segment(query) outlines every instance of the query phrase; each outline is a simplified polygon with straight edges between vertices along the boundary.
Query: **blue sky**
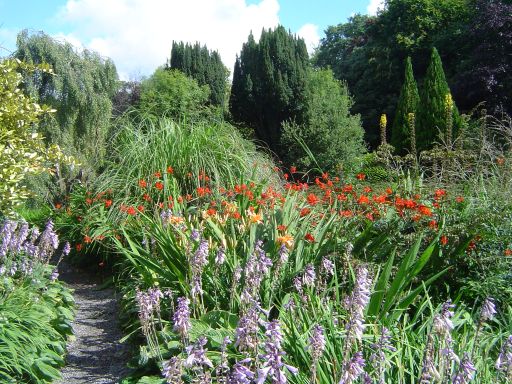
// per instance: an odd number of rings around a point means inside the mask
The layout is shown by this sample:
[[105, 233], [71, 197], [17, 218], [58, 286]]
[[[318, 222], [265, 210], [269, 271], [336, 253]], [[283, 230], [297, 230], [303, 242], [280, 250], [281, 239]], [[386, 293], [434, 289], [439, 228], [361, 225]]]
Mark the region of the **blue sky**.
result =
[[268, 28], [281, 24], [304, 38], [310, 50], [317, 44], [327, 26], [343, 22], [352, 14], [374, 12], [380, 0], [162, 0], [0, 0], [0, 56], [8, 55], [15, 47], [16, 33], [25, 28], [37, 31], [42, 30], [58, 39], [68, 41], [79, 47], [92, 49], [113, 59], [122, 78], [135, 78], [149, 74], [158, 66], [164, 64], [169, 52], [172, 40], [199, 41], [220, 52], [226, 65], [230, 68], [250, 30], [254, 32], [256, 38], [263, 27]]

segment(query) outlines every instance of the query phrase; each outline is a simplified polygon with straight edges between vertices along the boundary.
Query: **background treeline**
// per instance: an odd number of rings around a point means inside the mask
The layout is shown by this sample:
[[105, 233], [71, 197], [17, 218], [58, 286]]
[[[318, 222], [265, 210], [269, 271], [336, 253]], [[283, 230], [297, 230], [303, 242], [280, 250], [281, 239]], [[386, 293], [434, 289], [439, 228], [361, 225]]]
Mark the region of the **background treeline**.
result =
[[379, 116], [384, 112], [393, 119], [402, 82], [406, 58], [411, 55], [415, 75], [421, 85], [425, 76], [433, 47], [437, 48], [442, 59], [447, 80], [453, 94], [454, 101], [462, 112], [469, 112], [482, 101], [488, 113], [498, 116], [502, 111], [510, 114], [512, 110], [512, 3], [508, 0], [387, 0], [383, 11], [377, 16], [355, 15], [348, 22], [329, 27], [313, 59], [316, 66], [332, 68], [336, 77], [346, 81], [354, 98], [353, 112], [361, 114], [368, 142], [374, 146], [378, 145], [379, 129]]

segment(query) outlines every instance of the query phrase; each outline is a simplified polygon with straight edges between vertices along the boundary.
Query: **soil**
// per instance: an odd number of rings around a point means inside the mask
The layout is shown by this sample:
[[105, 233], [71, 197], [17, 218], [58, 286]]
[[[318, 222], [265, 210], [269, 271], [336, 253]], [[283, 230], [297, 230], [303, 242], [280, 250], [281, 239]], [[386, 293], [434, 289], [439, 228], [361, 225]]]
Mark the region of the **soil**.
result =
[[101, 289], [101, 279], [95, 274], [74, 268], [63, 262], [59, 268], [59, 279], [65, 282], [73, 290], [76, 304], [76, 316], [73, 326], [74, 335], [68, 343], [68, 354], [66, 358], [66, 366], [61, 370], [62, 378], [54, 384], [95, 384], [118, 383], [122, 377], [126, 376], [129, 372], [126, 364], [130, 357], [130, 346], [119, 342], [123, 335], [119, 328], [117, 319], [118, 307], [116, 292], [111, 288]]

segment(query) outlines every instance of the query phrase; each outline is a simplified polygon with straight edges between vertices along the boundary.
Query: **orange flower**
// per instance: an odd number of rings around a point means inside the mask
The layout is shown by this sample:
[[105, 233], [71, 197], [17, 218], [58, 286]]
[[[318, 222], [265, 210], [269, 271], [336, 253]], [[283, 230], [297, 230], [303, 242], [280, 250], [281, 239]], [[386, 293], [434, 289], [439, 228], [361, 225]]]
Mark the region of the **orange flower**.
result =
[[367, 195], [361, 195], [357, 201], [359, 205], [367, 204], [371, 201], [370, 200]]
[[457, 196], [455, 200], [456, 200], [457, 203], [461, 203], [464, 202], [464, 197], [460, 196]]
[[154, 173], [154, 176], [157, 178], [161, 178], [161, 172], [158, 171]]
[[155, 183], [155, 188], [159, 190], [162, 190], [164, 187], [163, 183], [162, 183], [158, 181], [158, 182]]
[[278, 225], [277, 227], [278, 231], [286, 231], [287, 227], [284, 225]]
[[506, 249], [505, 252], [505, 256], [512, 256], [512, 249]]
[[307, 198], [308, 203], [313, 206], [317, 204], [319, 201], [318, 197], [314, 194], [312, 193], [308, 195]]
[[263, 216], [259, 213], [253, 213], [252, 211], [248, 211], [249, 216], [251, 223], [261, 223], [263, 222], [262, 217]]
[[386, 187], [386, 192], [388, 195], [393, 193], [392, 189], [389, 187], [387, 189]]
[[364, 173], [358, 173], [356, 176], [357, 179], [363, 181], [361, 180], [365, 180], [366, 176]]
[[305, 238], [306, 241], [313, 243], [315, 242], [315, 238], [314, 237], [311, 233], [307, 233], [304, 238]]
[[60, 203], [56, 203], [55, 206], [56, 209], [61, 209], [62, 208], [62, 204]]
[[496, 159], [496, 163], [501, 166], [502, 165], [505, 163], [505, 159], [504, 157], [500, 157]]
[[139, 179], [138, 185], [142, 188], [146, 188], [147, 186], [147, 182], [145, 180], [141, 179], [140, 181]]
[[292, 248], [294, 243], [294, 238], [290, 235], [286, 234], [282, 236], [280, 236], [277, 238], [277, 242], [280, 244], [284, 244], [288, 249], [291, 249]]
[[300, 212], [300, 216], [303, 217], [309, 214], [312, 211], [308, 208], [302, 208]]
[[167, 169], [167, 174], [173, 174], [174, 171], [172, 166], [168, 166]]
[[147, 202], [150, 202], [151, 200], [151, 199], [150, 195], [146, 193], [146, 194], [143, 195], [143, 200]]
[[85, 237], [84, 235], [84, 243], [88, 244], [92, 243], [92, 238], [86, 235]]
[[432, 216], [432, 212], [431, 209], [424, 205], [420, 205], [418, 208], [418, 210], [422, 215], [427, 216]]

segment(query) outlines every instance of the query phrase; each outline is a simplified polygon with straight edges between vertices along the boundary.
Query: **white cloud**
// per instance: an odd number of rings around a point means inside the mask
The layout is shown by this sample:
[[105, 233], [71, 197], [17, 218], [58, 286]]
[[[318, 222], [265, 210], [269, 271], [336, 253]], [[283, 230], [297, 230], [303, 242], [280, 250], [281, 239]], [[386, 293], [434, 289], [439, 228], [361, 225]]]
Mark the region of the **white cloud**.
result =
[[172, 41], [200, 42], [207, 45], [209, 49], [218, 50], [226, 66], [231, 70], [236, 56], [251, 30], [257, 40], [262, 28], [275, 27], [279, 22], [278, 14], [279, 8], [278, 0], [262, 0], [257, 4], [246, 5], [245, 0], [134, 0], [69, 0], [57, 16], [56, 21], [72, 26], [70, 33], [64, 35], [71, 39], [78, 39], [85, 46], [113, 59], [122, 78], [132, 77], [136, 73], [151, 74], [155, 68], [165, 63], [170, 54]]
[[378, 11], [384, 9], [384, 0], [370, 0], [370, 2], [367, 7], [367, 11], [369, 15], [376, 15]]
[[319, 27], [316, 25], [309, 23], [304, 25], [298, 30], [297, 35], [303, 38], [306, 44], [306, 46], [310, 55], [312, 54], [314, 50], [319, 44], [320, 38], [318, 31]]

